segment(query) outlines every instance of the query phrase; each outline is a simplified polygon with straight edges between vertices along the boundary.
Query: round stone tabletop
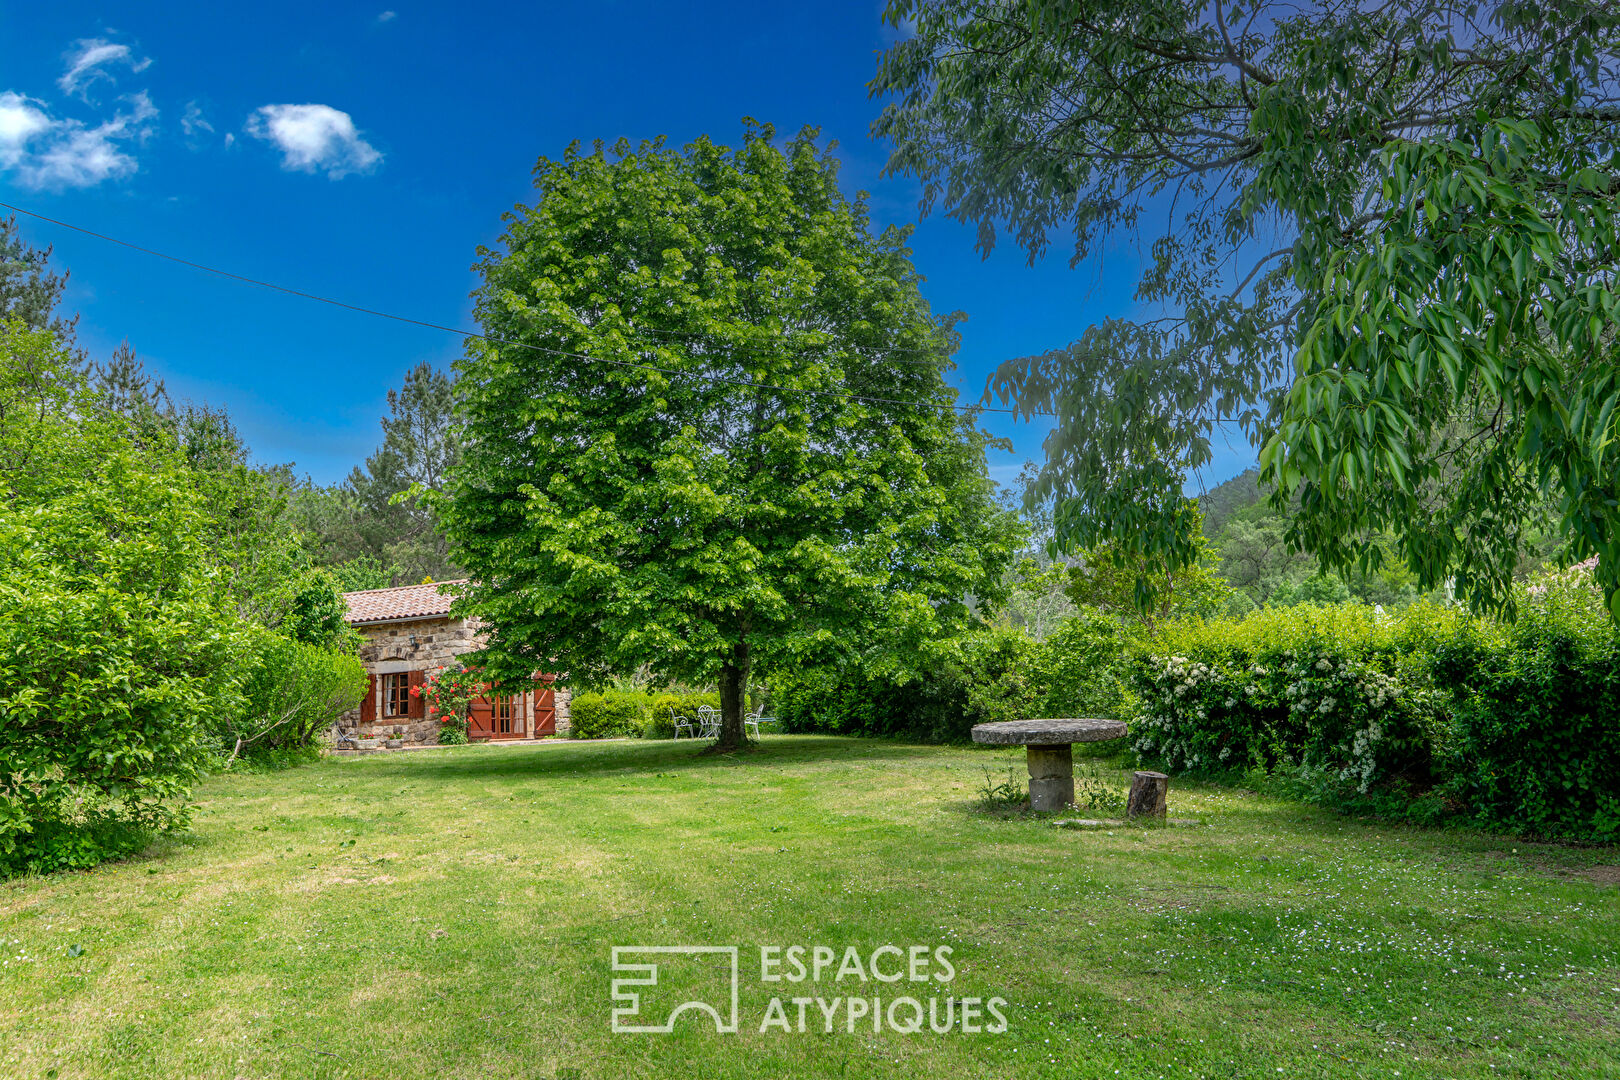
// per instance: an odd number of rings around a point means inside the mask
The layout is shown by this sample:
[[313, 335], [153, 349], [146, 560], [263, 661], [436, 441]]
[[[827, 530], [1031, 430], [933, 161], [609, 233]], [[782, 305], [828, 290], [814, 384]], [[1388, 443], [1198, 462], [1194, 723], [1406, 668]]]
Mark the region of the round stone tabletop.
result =
[[980, 724], [972, 727], [972, 740], [979, 743], [1005, 745], [1057, 745], [1084, 742], [1106, 741], [1126, 737], [1127, 727], [1123, 721], [1105, 719], [1078, 718], [1074, 719], [1032, 719]]

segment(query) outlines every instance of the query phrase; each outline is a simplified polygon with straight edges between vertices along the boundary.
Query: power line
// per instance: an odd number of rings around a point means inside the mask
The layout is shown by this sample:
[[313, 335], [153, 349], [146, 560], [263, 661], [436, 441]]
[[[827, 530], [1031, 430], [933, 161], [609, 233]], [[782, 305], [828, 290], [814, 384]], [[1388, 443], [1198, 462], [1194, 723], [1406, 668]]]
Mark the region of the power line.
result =
[[616, 360], [537, 345], [378, 310], [231, 272], [143, 246], [0, 201], [0, 207], [64, 228], [152, 256], [242, 283], [401, 323], [447, 332], [464, 338], [523, 348], [558, 356], [679, 377], [696, 377], [703, 381], [792, 394], [800, 394], [879, 404], [897, 405], [921, 409], [938, 409], [959, 412], [1022, 414], [1023, 410], [943, 403], [929, 403], [842, 391], [791, 387], [693, 372], [632, 361]]
[[[363, 306], [224, 270], [140, 245], [1, 201], [0, 207], [69, 230], [190, 268], [249, 285], [404, 324], [442, 331], [467, 339], [474, 339], [568, 358], [679, 377], [695, 378], [711, 383], [876, 404], [896, 405], [921, 409], [939, 409], [962, 413], [992, 413], [1024, 417], [1059, 418], [1059, 414], [1052, 411], [922, 402], [842, 391], [792, 387], [713, 375], [633, 361], [617, 360], [543, 346], [454, 327]], [[1207, 418], [1210, 423], [1235, 423], [1235, 417]], [[679, 331], [650, 331], [659, 333], [702, 335]]]

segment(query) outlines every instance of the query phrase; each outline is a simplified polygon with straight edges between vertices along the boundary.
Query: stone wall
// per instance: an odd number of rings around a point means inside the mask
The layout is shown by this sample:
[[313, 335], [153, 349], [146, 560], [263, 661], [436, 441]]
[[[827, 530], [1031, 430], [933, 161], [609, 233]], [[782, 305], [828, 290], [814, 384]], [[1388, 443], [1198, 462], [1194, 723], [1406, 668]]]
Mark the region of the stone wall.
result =
[[[433, 718], [383, 718], [380, 676], [391, 673], [432, 670], [449, 664], [454, 658], [482, 646], [483, 640], [475, 620], [441, 617], [355, 627], [365, 640], [359, 655], [369, 674], [379, 677], [373, 691], [375, 698], [375, 723], [361, 725], [359, 708], [340, 716], [334, 736], [351, 733], [360, 739], [398, 738], [407, 743], [437, 743], [440, 724]], [[556, 729], [559, 735], [568, 731], [568, 690], [556, 689]]]

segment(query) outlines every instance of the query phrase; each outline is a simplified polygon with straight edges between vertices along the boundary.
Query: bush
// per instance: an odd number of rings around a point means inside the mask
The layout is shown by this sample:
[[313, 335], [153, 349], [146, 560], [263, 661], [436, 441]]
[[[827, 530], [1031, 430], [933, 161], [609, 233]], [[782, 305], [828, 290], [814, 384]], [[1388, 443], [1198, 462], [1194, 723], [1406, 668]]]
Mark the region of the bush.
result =
[[1127, 623], [1093, 610], [1082, 610], [1078, 615], [1065, 619], [1044, 644], [1045, 658], [1041, 673], [1047, 689], [1042, 705], [1045, 716], [1123, 718], [1134, 713], [1134, 694], [1131, 684], [1132, 659], [1144, 648], [1146, 631], [1138, 624]]
[[855, 665], [833, 670], [803, 670], [778, 673], [773, 679], [776, 712], [786, 731], [906, 737], [936, 742], [967, 742], [974, 724], [1044, 716], [1119, 716], [1128, 706], [1128, 655], [1137, 634], [1113, 618], [1085, 609], [1078, 615], [1065, 618], [1044, 643], [1019, 629], [987, 626], [953, 641], [938, 643], [929, 659], [899, 672], [868, 672]]
[[0, 861], [0, 874], [7, 876], [26, 873], [43, 874], [67, 870], [88, 869], [112, 859], [120, 858], [142, 850], [151, 840], [151, 832], [113, 813], [89, 815], [78, 821], [51, 820], [38, 823], [23, 843], [14, 846]]
[[[234, 612], [226, 610], [204, 538], [209, 524], [183, 463], [161, 450], [143, 451], [124, 441], [117, 430], [83, 418], [65, 405], [53, 410], [15, 407], [0, 425], [0, 759], [0, 873], [86, 865], [128, 851], [143, 835], [184, 823], [183, 800], [207, 757], [209, 727], [235, 707], [242, 638]], [[36, 367], [67, 364], [34, 336], [0, 323], [0, 402]], [[15, 358], [28, 349], [37, 354], [26, 364]]]
[[366, 672], [358, 657], [330, 648], [294, 640], [260, 629], [253, 634], [252, 660], [242, 689], [242, 708], [224, 731], [227, 753], [292, 764], [304, 757], [296, 752], [308, 748], [345, 712], [359, 705], [367, 684]]
[[571, 737], [583, 739], [625, 737], [638, 737], [652, 739], [672, 739], [675, 734], [671, 711], [692, 721], [695, 727], [698, 707], [705, 706], [720, 710], [719, 692], [667, 691], [651, 691], [615, 688], [576, 694], [570, 702]]
[[1422, 602], [1389, 617], [1359, 605], [1266, 609], [1245, 619], [1168, 625], [1136, 669], [1138, 753], [1170, 770], [1257, 770], [1276, 791], [1345, 810], [1430, 824], [1459, 816], [1479, 826], [1561, 839], [1603, 842], [1620, 841], [1620, 638], [1591, 576], [1577, 571], [1520, 590], [1518, 620], [1501, 625]]
[[1525, 596], [1517, 621], [1503, 630], [1485, 628], [1459, 633], [1437, 650], [1436, 671], [1446, 683], [1455, 687], [1453, 727], [1445, 761], [1448, 777], [1442, 789], [1478, 825], [1556, 838], [1601, 842], [1620, 842], [1620, 639], [1590, 576], [1553, 582]]
[[570, 702], [570, 738], [587, 739], [630, 737], [640, 735], [647, 720], [651, 696], [638, 691], [587, 692], [575, 695]]
[[1198, 621], [1167, 625], [1135, 667], [1137, 754], [1172, 771], [1296, 767], [1312, 782], [1365, 794], [1376, 784], [1396, 781], [1426, 787], [1443, 730], [1441, 699], [1432, 689], [1429, 665], [1433, 641], [1460, 617], [1425, 604], [1391, 616], [1354, 604], [1263, 609], [1239, 620]]

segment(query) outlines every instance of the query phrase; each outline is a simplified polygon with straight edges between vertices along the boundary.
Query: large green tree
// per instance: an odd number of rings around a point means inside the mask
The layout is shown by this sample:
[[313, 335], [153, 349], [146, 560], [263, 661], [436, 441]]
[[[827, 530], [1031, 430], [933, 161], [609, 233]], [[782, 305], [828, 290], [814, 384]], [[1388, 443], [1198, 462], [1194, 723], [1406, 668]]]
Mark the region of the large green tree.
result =
[[981, 435], [942, 379], [954, 341], [950, 319], [932, 316], [899, 229], [873, 236], [865, 204], [839, 192], [835, 161], [807, 129], [778, 150], [771, 129], [750, 124], [741, 145], [731, 149], [702, 138], [678, 151], [656, 142], [539, 161], [535, 173], [538, 201], [507, 216], [501, 251], [486, 251], [475, 310], [486, 335], [457, 366], [464, 455], [442, 509], [452, 555], [473, 577], [462, 604], [493, 626], [486, 664], [503, 681], [559, 666], [578, 681], [649, 667], [665, 677], [719, 681], [723, 708], [722, 747], [738, 746], [750, 672], [757, 666], [920, 642], [972, 618], [967, 597], [995, 595], [1017, 525], [993, 500]]
[[1600, 553], [1599, 578], [1620, 615], [1620, 481], [1613, 450], [1620, 423], [1615, 275], [1620, 6], [1610, 0], [1393, 0], [1389, 3], [1166, 0], [893, 0], [886, 17], [909, 33], [883, 57], [872, 90], [891, 99], [875, 129], [894, 145], [890, 168], [922, 179], [925, 205], [978, 225], [985, 248], [1007, 227], [1034, 258], [1061, 232], [1072, 235], [1074, 260], [1103, 255], [1128, 236], [1152, 241], [1138, 291], [1141, 317], [1093, 324], [1072, 346], [1003, 365], [990, 389], [1026, 410], [1058, 412], [1038, 493], [1058, 499], [1058, 539], [1077, 548], [1109, 540], [1172, 572], [1196, 559], [1195, 526], [1183, 493], [1188, 475], [1209, 460], [1213, 425], [1234, 420], [1252, 437], [1278, 506], [1296, 503], [1287, 539], [1334, 569], [1376, 570], [1384, 560], [1383, 532], [1425, 589], [1448, 580], [1479, 607], [1510, 607], [1510, 581], [1527, 522], [1553, 508], [1567, 559]]

